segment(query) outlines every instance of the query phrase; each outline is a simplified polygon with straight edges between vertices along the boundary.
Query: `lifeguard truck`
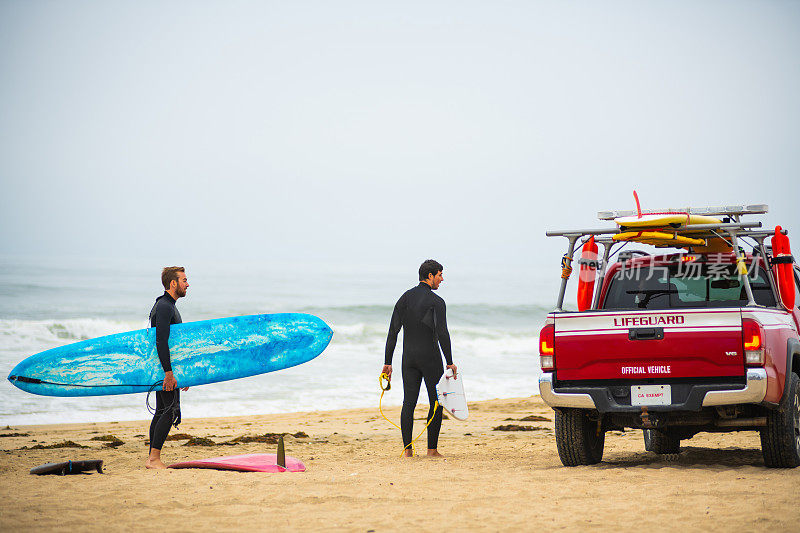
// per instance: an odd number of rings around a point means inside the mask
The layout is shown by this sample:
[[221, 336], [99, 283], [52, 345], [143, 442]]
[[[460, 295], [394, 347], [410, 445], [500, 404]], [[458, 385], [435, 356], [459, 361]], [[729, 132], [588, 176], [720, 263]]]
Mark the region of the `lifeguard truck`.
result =
[[[786, 468], [800, 466], [800, 308], [800, 271], [791, 257], [786, 229], [762, 229], [759, 220], [745, 220], [767, 212], [767, 205], [735, 206], [644, 211], [638, 210], [627, 212], [601, 212], [597, 216], [615, 227], [592, 230], [549, 231], [546, 235], [566, 237], [569, 246], [562, 260], [562, 281], [555, 310], [548, 315], [540, 336], [540, 395], [555, 411], [555, 438], [560, 459], [565, 466], [594, 464], [602, 460], [606, 431], [630, 428], [643, 429], [645, 449], [660, 454], [679, 454], [681, 441], [701, 432], [759, 431], [765, 466]], [[564, 299], [573, 259], [580, 248], [577, 313], [563, 310]], [[674, 250], [659, 256], [632, 249], [637, 242]]]

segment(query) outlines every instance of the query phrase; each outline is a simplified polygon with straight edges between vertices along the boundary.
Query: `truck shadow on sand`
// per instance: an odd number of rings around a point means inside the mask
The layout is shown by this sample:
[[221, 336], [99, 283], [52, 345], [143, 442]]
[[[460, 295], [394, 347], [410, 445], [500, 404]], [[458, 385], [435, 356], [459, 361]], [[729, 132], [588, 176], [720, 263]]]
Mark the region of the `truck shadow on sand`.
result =
[[681, 448], [680, 454], [659, 455], [649, 452], [644, 452], [632, 454], [611, 454], [597, 466], [618, 467], [627, 467], [638, 466], [656, 468], [670, 467], [674, 468], [697, 467], [740, 467], [747, 466], [765, 468], [761, 449], [743, 448], [710, 448], [686, 446]]

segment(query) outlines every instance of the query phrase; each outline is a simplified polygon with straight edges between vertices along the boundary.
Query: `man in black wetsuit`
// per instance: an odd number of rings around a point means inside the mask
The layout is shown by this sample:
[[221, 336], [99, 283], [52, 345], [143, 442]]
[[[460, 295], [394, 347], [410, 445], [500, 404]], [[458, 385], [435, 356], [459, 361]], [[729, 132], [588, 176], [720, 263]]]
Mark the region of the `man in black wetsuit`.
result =
[[156, 328], [156, 346], [159, 359], [165, 373], [162, 390], [156, 392], [156, 410], [150, 426], [150, 451], [145, 466], [151, 469], [162, 469], [167, 467], [161, 460], [161, 449], [173, 423], [177, 425], [180, 421], [180, 402], [178, 385], [172, 370], [168, 341], [170, 332], [170, 325], [183, 323], [175, 304], [178, 299], [185, 296], [189, 284], [183, 267], [167, 267], [162, 270], [162, 283], [165, 289], [164, 294], [157, 298], [150, 314], [150, 326]]
[[392, 370], [391, 364], [400, 328], [404, 328], [402, 370], [404, 398], [401, 414], [401, 427], [405, 456], [412, 457], [413, 451], [410, 447], [413, 429], [413, 413], [419, 395], [421, 380], [425, 381], [430, 407], [427, 420], [433, 418], [428, 427], [428, 456], [441, 456], [437, 449], [442, 420], [442, 409], [440, 405], [434, 413], [434, 407], [437, 397], [435, 388], [444, 371], [439, 348], [440, 344], [447, 364], [455, 374], [457, 369], [452, 360], [450, 337], [447, 327], [445, 301], [434, 292], [443, 280], [442, 265], [430, 258], [421, 264], [419, 271], [419, 285], [405, 292], [396, 303], [391, 320], [386, 345], [383, 372], [391, 378]]

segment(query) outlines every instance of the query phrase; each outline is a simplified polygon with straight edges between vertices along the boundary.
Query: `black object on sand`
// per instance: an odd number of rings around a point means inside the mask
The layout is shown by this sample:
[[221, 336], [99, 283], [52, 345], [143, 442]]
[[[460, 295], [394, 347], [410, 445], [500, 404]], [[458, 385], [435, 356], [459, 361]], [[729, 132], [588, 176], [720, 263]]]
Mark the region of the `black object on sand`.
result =
[[49, 463], [32, 468], [29, 474], [44, 475], [49, 474], [60, 475], [77, 474], [95, 470], [99, 473], [103, 473], [102, 466], [103, 460], [86, 460], [84, 461], [70, 461], [55, 463]]
[[286, 468], [285, 449], [284, 441], [284, 437], [282, 434], [279, 439], [278, 446], [276, 461], [276, 464], [281, 467]]

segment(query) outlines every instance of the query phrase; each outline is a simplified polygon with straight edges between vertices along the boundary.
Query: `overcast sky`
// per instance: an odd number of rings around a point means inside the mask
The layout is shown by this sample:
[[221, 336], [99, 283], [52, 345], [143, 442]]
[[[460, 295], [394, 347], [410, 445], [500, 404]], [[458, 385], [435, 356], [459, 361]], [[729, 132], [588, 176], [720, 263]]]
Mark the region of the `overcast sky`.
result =
[[546, 255], [558, 263], [545, 229], [608, 226], [595, 219], [598, 210], [634, 208], [631, 190], [637, 188], [644, 208], [751, 203], [769, 203], [768, 225], [783, 224], [800, 243], [800, 3], [783, 1], [587, 2], [171, 1], [1, 1], [0, 6], [0, 255], [116, 257], [167, 257], [180, 261], [207, 258], [389, 263], [433, 256], [447, 261], [528, 264]]

